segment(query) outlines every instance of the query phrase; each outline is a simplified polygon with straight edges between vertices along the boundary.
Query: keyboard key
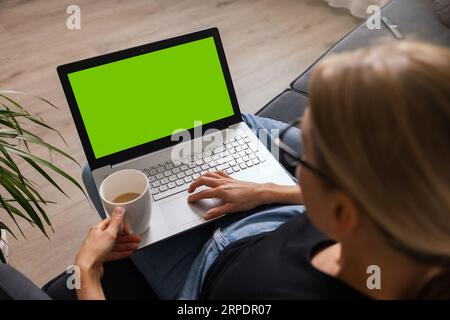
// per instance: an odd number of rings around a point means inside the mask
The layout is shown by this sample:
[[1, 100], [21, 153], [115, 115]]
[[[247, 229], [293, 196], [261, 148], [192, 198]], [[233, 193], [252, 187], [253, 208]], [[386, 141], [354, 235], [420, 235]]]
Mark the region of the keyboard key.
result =
[[220, 158], [219, 155], [215, 154], [212, 156], [213, 161], [214, 160], [218, 160]]
[[248, 145], [250, 149], [254, 152], [257, 152], [258, 150], [257, 146], [253, 143], [249, 143]]
[[209, 164], [210, 167], [212, 168], [217, 166], [218, 165], [217, 161], [211, 161]]
[[155, 176], [151, 176], [148, 178], [150, 183], [153, 182], [157, 181], [156, 180]]
[[172, 174], [172, 172], [170, 171], [166, 171], [165, 173], [164, 171], [164, 176], [167, 177], [171, 176]]
[[263, 156], [258, 154], [257, 157], [258, 158], [260, 162], [264, 162], [266, 160]]
[[244, 140], [239, 140], [239, 143], [242, 147], [242, 145], [246, 144]]
[[234, 171], [231, 167], [227, 169], [226, 170], [227, 175], [228, 174], [232, 174]]
[[170, 170], [174, 168], [174, 166], [171, 162], [170, 164], [166, 165], [165, 169], [166, 167], [166, 170]]
[[168, 187], [164, 185], [159, 187], [160, 192], [162, 192], [168, 190]]
[[219, 171], [222, 171], [228, 168], [229, 168], [229, 164], [221, 164], [223, 165], [219, 165], [215, 168]]
[[235, 160], [233, 160], [229, 162], [230, 167], [231, 166], [235, 166], [237, 164]]
[[214, 148], [214, 154], [217, 154], [223, 152], [224, 149], [223, 146], [219, 146], [219, 147]]
[[156, 175], [157, 171], [154, 167], [153, 169], [150, 169], [149, 172], [150, 175]]
[[257, 159], [254, 159], [252, 160], [255, 165], [259, 164], [261, 162]]
[[236, 172], [240, 171], [240, 167], [237, 165], [233, 167], [233, 171]]
[[253, 162], [251, 161], [247, 161], [246, 163], [247, 167], [249, 167], [253, 166]]
[[184, 172], [181, 172], [177, 174], [177, 177], [180, 179], [185, 177], [185, 176]]
[[242, 158], [237, 158], [239, 159], [236, 159], [237, 164], [242, 164], [244, 162]]
[[156, 175], [156, 179], [160, 180], [161, 179], [165, 176], [161, 173], [160, 173]]
[[242, 163], [239, 165], [241, 169], [246, 169], [247, 167], [248, 166], [244, 163]]
[[157, 170], [159, 174], [160, 173], [161, 173], [165, 171], [165, 168], [161, 166], [160, 167], [159, 166]]
[[194, 180], [199, 178], [200, 176], [200, 174], [198, 173], [194, 173], [192, 176]]
[[188, 176], [189, 177], [185, 177], [184, 180], [187, 184], [188, 183], [192, 181], [193, 181], [192, 177]]
[[169, 190], [170, 189], [173, 189], [176, 185], [174, 182], [170, 182], [168, 185]]
[[159, 192], [159, 188], [152, 188], [152, 194], [158, 194]]
[[190, 168], [186, 165], [183, 165], [179, 168], [183, 171], [185, 171], [189, 169]]
[[253, 159], [252, 160], [256, 158], [256, 155], [254, 154], [250, 154], [249, 157], [249, 159]]
[[155, 188], [160, 186], [161, 185], [159, 181], [156, 181], [152, 183], [152, 187], [154, 187]]
[[243, 158], [242, 158], [244, 162], [245, 162], [249, 161], [249, 157], [247, 156], [243, 156]]
[[184, 184], [184, 180], [177, 180], [176, 182], [177, 186], [180, 186]]
[[242, 151], [242, 148], [239, 146], [238, 145], [235, 149], [237, 153], [238, 152]]
[[169, 177], [169, 181], [172, 182], [176, 181], [177, 179], [178, 178], [174, 175], [173, 175]]
[[188, 167], [191, 169], [195, 167], [197, 165], [195, 163], [191, 163], [187, 165], [189, 166]]
[[169, 182], [168, 178], [165, 178], [160, 181], [162, 185], [163, 184], [167, 184]]
[[180, 168], [177, 167], [175, 168], [171, 171], [175, 174], [179, 173], [180, 172]]
[[207, 164], [205, 164], [201, 166], [202, 171], [203, 170], [207, 170], [209, 167], [209, 165]]
[[200, 167], [196, 167], [192, 170], [196, 173], [198, 173], [202, 170], [201, 169]]
[[253, 154], [253, 151], [249, 150], [251, 149], [246, 149], [245, 152], [247, 155]]

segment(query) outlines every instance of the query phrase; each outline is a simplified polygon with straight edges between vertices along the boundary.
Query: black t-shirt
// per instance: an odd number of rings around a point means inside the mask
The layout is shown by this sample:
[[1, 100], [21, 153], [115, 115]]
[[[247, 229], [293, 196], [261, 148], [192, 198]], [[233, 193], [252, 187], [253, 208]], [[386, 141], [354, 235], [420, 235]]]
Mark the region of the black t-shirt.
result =
[[368, 297], [350, 287], [343, 282], [316, 269], [311, 263], [311, 257], [319, 250], [334, 243], [315, 228], [310, 222], [306, 215], [299, 215], [289, 220], [274, 231], [245, 238], [230, 244], [218, 257], [210, 269], [205, 279], [200, 296], [201, 299], [367, 299]]

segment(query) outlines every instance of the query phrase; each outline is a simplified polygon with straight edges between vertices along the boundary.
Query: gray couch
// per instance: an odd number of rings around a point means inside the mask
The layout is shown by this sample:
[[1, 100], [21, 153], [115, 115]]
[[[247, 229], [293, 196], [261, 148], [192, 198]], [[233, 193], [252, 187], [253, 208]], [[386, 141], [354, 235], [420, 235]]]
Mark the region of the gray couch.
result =
[[[276, 119], [284, 122], [288, 122], [302, 114], [307, 104], [308, 84], [309, 77], [316, 64], [325, 57], [340, 52], [371, 45], [382, 39], [386, 41], [397, 41], [384, 25], [380, 30], [368, 30], [364, 22], [336, 44], [329, 50], [315, 63], [290, 84], [290, 87], [283, 91], [260, 110], [257, 114], [261, 116]], [[434, 2], [430, 0], [393, 0], [382, 9], [382, 14], [390, 17], [392, 21], [398, 25], [408, 39], [424, 40], [445, 46], [450, 47], [450, 30], [438, 18], [434, 10]], [[0, 299], [49, 299], [49, 296], [21, 274], [10, 266], [0, 263]]]

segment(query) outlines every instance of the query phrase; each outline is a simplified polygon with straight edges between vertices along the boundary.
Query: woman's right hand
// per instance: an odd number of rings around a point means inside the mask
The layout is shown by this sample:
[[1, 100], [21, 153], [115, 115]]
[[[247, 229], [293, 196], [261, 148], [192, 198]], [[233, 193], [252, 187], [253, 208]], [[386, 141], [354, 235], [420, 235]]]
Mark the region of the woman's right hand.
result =
[[206, 186], [210, 188], [191, 195], [187, 198], [189, 202], [195, 202], [204, 199], [217, 198], [221, 200], [222, 204], [216, 207], [210, 209], [204, 214], [204, 219], [208, 220], [229, 213], [247, 211], [264, 204], [272, 203], [295, 204], [303, 204], [302, 196], [300, 186], [283, 186], [271, 183], [260, 184], [251, 182], [237, 180], [222, 171], [210, 172], [206, 173], [194, 181], [189, 187], [188, 192], [193, 193], [199, 186]]
[[237, 180], [222, 171], [217, 172], [210, 172], [206, 173], [194, 181], [190, 186], [188, 192], [191, 193], [201, 186], [208, 186], [210, 188], [191, 195], [187, 198], [189, 202], [195, 202], [203, 199], [214, 198], [219, 198], [223, 203], [216, 207], [212, 208], [205, 213], [204, 219], [211, 219], [229, 213], [246, 211], [254, 208], [266, 202], [267, 200], [265, 192], [269, 185]]

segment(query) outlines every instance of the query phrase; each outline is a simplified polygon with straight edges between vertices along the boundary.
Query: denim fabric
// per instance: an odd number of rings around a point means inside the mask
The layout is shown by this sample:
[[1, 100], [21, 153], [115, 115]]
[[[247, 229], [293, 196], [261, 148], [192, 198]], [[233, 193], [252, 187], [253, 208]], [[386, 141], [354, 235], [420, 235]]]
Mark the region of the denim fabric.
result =
[[228, 245], [237, 240], [258, 234], [274, 230], [289, 219], [298, 214], [304, 213], [304, 206], [281, 206], [262, 211], [246, 217], [226, 227], [217, 229], [209, 241], [205, 245], [193, 263], [190, 270], [183, 288], [177, 298], [185, 300], [188, 299], [190, 300], [198, 298], [206, 275], [209, 269], [217, 257]]

